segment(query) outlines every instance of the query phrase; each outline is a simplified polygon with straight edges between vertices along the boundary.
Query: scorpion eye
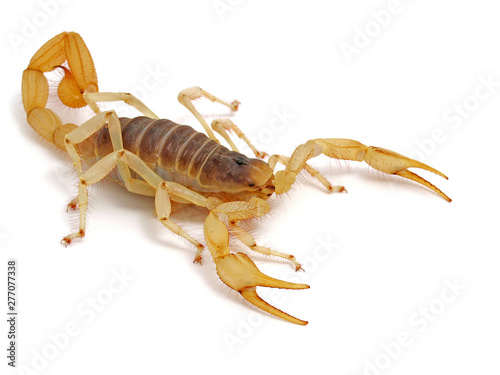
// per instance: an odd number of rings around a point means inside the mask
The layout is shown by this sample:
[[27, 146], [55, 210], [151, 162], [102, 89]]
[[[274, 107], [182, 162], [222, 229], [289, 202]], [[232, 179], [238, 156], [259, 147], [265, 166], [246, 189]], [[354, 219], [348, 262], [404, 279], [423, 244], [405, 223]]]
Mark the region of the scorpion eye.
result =
[[241, 159], [235, 159], [236, 164], [239, 165], [246, 165], [246, 163]]

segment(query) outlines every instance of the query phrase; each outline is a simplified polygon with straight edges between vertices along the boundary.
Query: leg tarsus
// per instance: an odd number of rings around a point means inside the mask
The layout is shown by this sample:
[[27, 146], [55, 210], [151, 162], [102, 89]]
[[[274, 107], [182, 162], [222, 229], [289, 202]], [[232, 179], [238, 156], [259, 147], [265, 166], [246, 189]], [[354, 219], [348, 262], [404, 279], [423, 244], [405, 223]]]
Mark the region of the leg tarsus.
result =
[[62, 243], [66, 248], [74, 239], [83, 238], [85, 235], [85, 231], [80, 229], [78, 232], [76, 232], [64, 237], [61, 241], [61, 245]]
[[67, 206], [66, 211], [69, 212], [71, 210], [76, 210], [78, 205], [78, 196], [77, 196], [67, 204]]
[[202, 253], [204, 249], [203, 245], [200, 244], [201, 247], [199, 247], [193, 261], [193, 263], [200, 263], [198, 264], [202, 265]]

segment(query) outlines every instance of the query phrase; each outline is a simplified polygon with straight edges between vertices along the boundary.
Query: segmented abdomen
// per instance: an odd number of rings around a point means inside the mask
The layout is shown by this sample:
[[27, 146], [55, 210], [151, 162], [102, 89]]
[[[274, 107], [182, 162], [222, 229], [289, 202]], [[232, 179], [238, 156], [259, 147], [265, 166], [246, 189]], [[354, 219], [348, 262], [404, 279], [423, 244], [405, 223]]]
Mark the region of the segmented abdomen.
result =
[[[169, 120], [163, 119], [157, 120], [142, 116], [134, 118], [120, 118], [124, 148], [139, 156], [149, 167], [164, 179], [181, 183], [188, 187], [203, 189], [199, 187], [198, 178], [206, 161], [216, 152], [221, 151], [225, 148], [201, 133], [186, 125], [180, 125]], [[104, 128], [97, 133], [95, 139], [95, 153], [98, 161], [113, 151], [108, 129]]]

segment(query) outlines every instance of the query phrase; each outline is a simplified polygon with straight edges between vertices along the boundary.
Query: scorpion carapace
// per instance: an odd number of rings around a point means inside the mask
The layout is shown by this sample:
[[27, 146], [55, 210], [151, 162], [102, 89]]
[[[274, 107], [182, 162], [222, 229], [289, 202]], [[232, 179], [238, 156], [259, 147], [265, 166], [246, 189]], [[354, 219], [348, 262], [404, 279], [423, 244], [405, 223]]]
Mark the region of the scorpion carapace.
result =
[[[299, 289], [309, 288], [307, 284], [292, 283], [272, 278], [260, 272], [252, 260], [241, 252], [231, 253], [229, 245], [230, 233], [252, 250], [262, 254], [280, 257], [291, 261], [297, 270], [302, 269], [294, 256], [258, 245], [251, 235], [240, 226], [240, 221], [265, 215], [271, 210], [267, 201], [272, 195], [286, 193], [294, 183], [297, 175], [304, 170], [317, 179], [330, 191], [344, 192], [343, 186], [333, 186], [316, 170], [307, 164], [308, 160], [321, 154], [337, 159], [365, 162], [378, 171], [401, 176], [426, 186], [448, 201], [452, 200], [431, 183], [407, 169], [418, 168], [430, 171], [446, 178], [444, 174], [425, 164], [385, 149], [365, 145], [355, 140], [332, 138], [313, 139], [297, 147], [290, 157], [272, 154], [266, 162], [262, 160], [267, 154], [257, 150], [239, 128], [229, 119], [214, 120], [210, 127], [191, 102], [201, 97], [220, 103], [234, 111], [238, 110], [239, 102], [226, 102], [198, 87], [182, 90], [177, 99], [200, 121], [207, 135], [198, 132], [188, 126], [160, 119], [144, 104], [129, 93], [99, 92], [96, 74], [91, 56], [83, 40], [77, 33], [63, 32], [50, 40], [36, 52], [23, 74], [22, 85], [23, 102], [28, 122], [40, 135], [68, 153], [79, 176], [78, 195], [67, 207], [79, 209], [80, 218], [78, 231], [64, 237], [62, 241], [65, 245], [85, 235], [85, 221], [89, 186], [108, 176], [121, 183], [131, 192], [154, 197], [156, 214], [161, 223], [174, 233], [190, 241], [197, 249], [194, 261], [201, 263], [204, 246], [170, 219], [171, 202], [206, 207], [209, 211], [204, 223], [204, 236], [220, 279], [231, 288], [237, 291], [248, 301], [262, 310], [294, 323], [305, 325], [307, 321], [297, 319], [262, 300], [256, 293], [257, 286], [278, 288]], [[96, 115], [80, 125], [62, 123], [58, 115], [46, 107], [49, 93], [47, 80], [44, 73], [61, 68], [65, 75], [59, 84], [57, 95], [64, 105], [74, 108], [89, 106]], [[143, 116], [131, 119], [118, 117], [114, 110], [101, 112], [98, 102], [122, 101], [137, 109]], [[240, 153], [227, 132], [232, 132], [246, 142], [257, 158], [250, 158]], [[229, 149], [221, 145], [214, 132], [218, 133], [229, 145]], [[284, 169], [273, 174], [277, 163], [284, 164]]]

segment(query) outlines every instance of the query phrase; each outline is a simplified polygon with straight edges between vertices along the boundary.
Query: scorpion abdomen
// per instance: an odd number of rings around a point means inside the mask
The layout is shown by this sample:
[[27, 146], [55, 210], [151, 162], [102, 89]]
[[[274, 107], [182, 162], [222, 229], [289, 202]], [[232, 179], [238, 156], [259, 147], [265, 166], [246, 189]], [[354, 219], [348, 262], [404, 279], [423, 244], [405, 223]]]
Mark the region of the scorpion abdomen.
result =
[[[263, 160], [251, 159], [235, 151], [231, 151], [205, 135], [186, 125], [181, 125], [167, 119], [155, 119], [142, 116], [134, 118], [119, 118], [122, 130], [123, 147], [136, 155], [164, 180], [176, 182], [199, 192], [239, 192], [249, 190], [255, 190], [272, 179], [273, 171]], [[112, 146], [108, 128], [106, 127], [97, 132], [94, 139], [95, 155], [95, 160], [88, 159], [89, 163], [93, 163], [114, 151]], [[118, 182], [124, 183], [116, 172], [111, 172], [110, 177]], [[132, 172], [132, 178], [139, 178]]]
[[[124, 148], [139, 156], [149, 167], [165, 179], [186, 184], [192, 187], [199, 186], [197, 181], [204, 164], [215, 151], [225, 152], [225, 148], [201, 133], [186, 125], [181, 125], [166, 119], [154, 119], [143, 116], [134, 118], [119, 118], [122, 130], [122, 135]], [[108, 128], [103, 128], [96, 134], [95, 143], [95, 152], [98, 161], [113, 151]]]

